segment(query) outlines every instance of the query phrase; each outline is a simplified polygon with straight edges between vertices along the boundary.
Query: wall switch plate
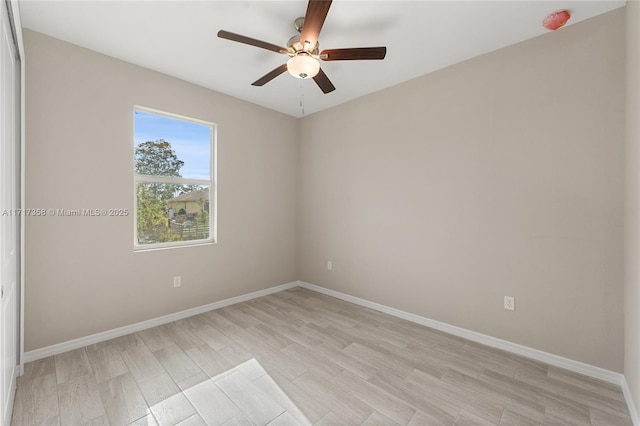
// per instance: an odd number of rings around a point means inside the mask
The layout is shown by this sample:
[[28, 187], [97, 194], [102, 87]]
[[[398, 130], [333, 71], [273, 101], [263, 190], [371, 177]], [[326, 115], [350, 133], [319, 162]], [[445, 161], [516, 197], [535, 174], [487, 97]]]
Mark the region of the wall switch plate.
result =
[[175, 276], [173, 279], [173, 284], [174, 288], [181, 287], [181, 276]]
[[327, 261], [327, 270], [332, 270], [332, 261], [328, 260], [330, 261]]
[[514, 311], [515, 309], [515, 298], [510, 296], [504, 296], [504, 309]]

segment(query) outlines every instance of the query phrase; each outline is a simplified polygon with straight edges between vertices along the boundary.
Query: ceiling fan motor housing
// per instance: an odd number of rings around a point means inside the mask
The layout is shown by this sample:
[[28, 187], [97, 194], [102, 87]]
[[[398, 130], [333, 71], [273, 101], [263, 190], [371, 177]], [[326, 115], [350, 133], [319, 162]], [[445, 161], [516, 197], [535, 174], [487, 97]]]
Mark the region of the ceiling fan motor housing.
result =
[[316, 43], [316, 46], [312, 50], [306, 49], [304, 45], [300, 39], [300, 35], [297, 35], [290, 38], [287, 43], [287, 50], [291, 53], [289, 54], [294, 54], [305, 51], [313, 55], [318, 55], [319, 51], [319, 43]]

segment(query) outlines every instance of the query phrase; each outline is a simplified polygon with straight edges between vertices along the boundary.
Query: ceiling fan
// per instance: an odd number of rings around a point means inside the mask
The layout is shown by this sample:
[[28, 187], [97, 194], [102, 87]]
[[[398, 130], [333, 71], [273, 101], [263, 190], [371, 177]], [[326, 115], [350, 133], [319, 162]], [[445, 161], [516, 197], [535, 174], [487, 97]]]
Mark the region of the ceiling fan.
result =
[[251, 84], [255, 86], [262, 86], [286, 71], [295, 77], [302, 79], [313, 78], [316, 83], [325, 94], [334, 91], [335, 87], [320, 67], [318, 59], [325, 61], [354, 60], [381, 60], [385, 58], [386, 52], [386, 47], [374, 47], [330, 49], [319, 52], [318, 38], [332, 2], [331, 0], [309, 0], [305, 16], [296, 19], [294, 23], [295, 28], [300, 34], [290, 38], [285, 48], [270, 43], [222, 30], [217, 33], [218, 37], [288, 55], [290, 58], [288, 62], [276, 68]]

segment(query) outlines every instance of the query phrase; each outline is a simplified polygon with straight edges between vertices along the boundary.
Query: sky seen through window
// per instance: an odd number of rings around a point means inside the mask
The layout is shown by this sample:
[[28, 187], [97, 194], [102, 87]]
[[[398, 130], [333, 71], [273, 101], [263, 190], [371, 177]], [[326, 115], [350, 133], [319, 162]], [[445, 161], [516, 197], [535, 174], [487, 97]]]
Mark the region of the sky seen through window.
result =
[[179, 173], [183, 178], [200, 179], [210, 179], [211, 141], [211, 127], [206, 125], [176, 118], [147, 112], [140, 110], [135, 110], [134, 119], [134, 143], [136, 147], [141, 143], [163, 139], [170, 143], [178, 158], [185, 162]]

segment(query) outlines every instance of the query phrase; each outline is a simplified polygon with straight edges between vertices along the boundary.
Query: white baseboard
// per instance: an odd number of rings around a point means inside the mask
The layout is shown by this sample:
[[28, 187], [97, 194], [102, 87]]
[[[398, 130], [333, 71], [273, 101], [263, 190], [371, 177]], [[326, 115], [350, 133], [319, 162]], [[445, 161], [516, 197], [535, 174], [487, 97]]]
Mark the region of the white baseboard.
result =
[[625, 378], [623, 377], [621, 386], [626, 403], [629, 410], [632, 421], [634, 426], [640, 426], [640, 418], [638, 412], [636, 408], [629, 388]]
[[281, 285], [230, 298], [156, 318], [98, 333], [38, 349], [24, 353], [24, 363], [44, 358], [61, 353], [129, 334], [206, 312], [257, 298], [298, 286], [298, 282], [293, 282]]
[[300, 281], [298, 286], [381, 312], [416, 323], [479, 343], [492, 347], [500, 349], [555, 366], [621, 386], [624, 381], [624, 376], [619, 373], [535, 349], [452, 325], [390, 307], [346, 294], [315, 285]]

